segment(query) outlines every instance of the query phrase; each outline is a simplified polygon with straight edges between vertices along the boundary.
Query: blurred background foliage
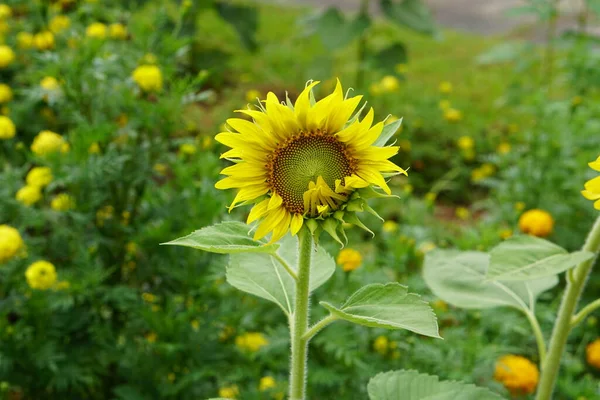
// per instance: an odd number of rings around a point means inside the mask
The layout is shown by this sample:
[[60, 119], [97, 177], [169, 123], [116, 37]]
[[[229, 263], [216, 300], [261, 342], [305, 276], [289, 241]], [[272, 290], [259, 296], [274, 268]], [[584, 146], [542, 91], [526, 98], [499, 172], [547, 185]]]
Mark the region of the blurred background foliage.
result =
[[[509, 392], [492, 379], [495, 359], [509, 352], [535, 358], [535, 343], [521, 314], [504, 310], [469, 312], [453, 308], [429, 295], [420, 273], [424, 253], [438, 246], [485, 250], [518, 231], [518, 218], [524, 210], [539, 208], [549, 212], [554, 228], [549, 239], [571, 250], [580, 246], [594, 216], [594, 209], [578, 193], [592, 173], [585, 165], [597, 157], [600, 108], [597, 41], [585, 28], [599, 10], [590, 1], [578, 29], [559, 35], [552, 27], [558, 11], [531, 9], [551, 34], [544, 45], [449, 31], [437, 26], [428, 8], [419, 0], [379, 1], [383, 14], [372, 13], [366, 0], [354, 14], [329, 7], [320, 11], [244, 1], [179, 1], [5, 0], [0, 7], [0, 82], [1, 113], [16, 127], [12, 138], [5, 118], [0, 125], [0, 223], [18, 229], [27, 249], [0, 265], [0, 395], [7, 399], [194, 399], [218, 396], [246, 399], [281, 399], [285, 391], [289, 344], [283, 318], [269, 304], [237, 292], [224, 281], [225, 258], [159, 244], [223, 219], [242, 220], [247, 210], [225, 211], [232, 194], [215, 191], [222, 150], [212, 139], [232, 112], [272, 92], [294, 98], [308, 79], [322, 80], [321, 91], [330, 91], [337, 77], [363, 95], [381, 118], [404, 118], [396, 138], [401, 150], [394, 162], [410, 169], [408, 179], [394, 178], [391, 183], [400, 200], [373, 205], [387, 222], [370, 221], [369, 226], [379, 226], [375, 239], [351, 228], [350, 245], [361, 253], [353, 267], [341, 268], [317, 295], [334, 292], [334, 303], [366, 283], [394, 280], [408, 285], [434, 303], [445, 341], [420, 338], [412, 334], [338, 325], [328, 329], [314, 341], [310, 368], [311, 398], [366, 399], [366, 381], [377, 372], [392, 369], [415, 369], [488, 387], [507, 396]], [[599, 334], [595, 316], [576, 332], [559, 382], [557, 399], [597, 399], [597, 371], [585, 363], [585, 345]], [[26, 268], [39, 259], [54, 264], [57, 280], [45, 290], [32, 288], [25, 278]], [[34, 166], [50, 168], [52, 181], [17, 196]], [[537, 313], [546, 332], [551, 328], [558, 289], [543, 296]], [[592, 276], [589, 293], [600, 290], [600, 275]], [[341, 250], [331, 242], [327, 248], [335, 257]], [[42, 131], [53, 131], [58, 137], [38, 134]]]

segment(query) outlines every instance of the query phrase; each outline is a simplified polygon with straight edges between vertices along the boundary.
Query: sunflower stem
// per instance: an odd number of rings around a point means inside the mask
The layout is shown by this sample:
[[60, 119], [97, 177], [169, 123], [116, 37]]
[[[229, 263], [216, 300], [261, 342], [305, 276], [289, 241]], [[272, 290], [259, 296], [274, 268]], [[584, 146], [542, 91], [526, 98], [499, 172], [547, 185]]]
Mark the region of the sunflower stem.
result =
[[313, 246], [313, 240], [312, 236], [307, 228], [303, 227], [298, 234], [299, 238], [299, 246], [298, 271], [296, 283], [296, 295], [293, 315], [290, 319], [291, 351], [290, 384], [289, 400], [305, 400], [307, 368], [308, 348], [308, 343], [309, 339], [304, 337], [308, 329], [309, 323], [309, 317], [310, 295], [309, 287], [311, 258]]
[[[572, 320], [576, 307], [594, 263], [595, 257], [579, 264], [574, 270], [572, 280], [568, 280], [550, 342], [548, 353], [542, 365], [541, 377], [536, 397], [536, 400], [550, 400], [555, 386], [557, 376], [559, 371], [561, 358], [570, 332], [572, 328]], [[582, 250], [597, 253], [600, 249], [600, 217], [598, 217], [587, 238]]]

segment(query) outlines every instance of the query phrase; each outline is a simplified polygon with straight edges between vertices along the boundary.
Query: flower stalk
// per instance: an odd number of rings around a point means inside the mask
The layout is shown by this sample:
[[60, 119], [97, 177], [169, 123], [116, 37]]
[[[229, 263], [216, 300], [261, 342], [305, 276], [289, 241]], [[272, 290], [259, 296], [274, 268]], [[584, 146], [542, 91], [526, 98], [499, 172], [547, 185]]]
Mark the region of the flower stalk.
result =
[[[556, 380], [560, 367], [561, 358], [569, 335], [573, 327], [572, 322], [573, 316], [589, 275], [595, 261], [595, 257], [578, 265], [574, 270], [572, 275], [572, 279], [568, 280], [550, 342], [547, 356], [542, 365], [541, 378], [536, 397], [536, 400], [550, 400], [555, 386]], [[582, 250], [597, 253], [600, 249], [600, 217], [598, 217], [587, 238]]]
[[291, 351], [290, 383], [289, 396], [290, 400], [305, 400], [305, 395], [307, 370], [308, 344], [309, 338], [304, 337], [308, 329], [309, 321], [310, 291], [309, 292], [311, 258], [313, 247], [313, 237], [308, 229], [305, 227], [298, 232], [299, 242], [299, 247], [298, 270], [296, 284], [296, 295], [293, 315], [290, 319]]

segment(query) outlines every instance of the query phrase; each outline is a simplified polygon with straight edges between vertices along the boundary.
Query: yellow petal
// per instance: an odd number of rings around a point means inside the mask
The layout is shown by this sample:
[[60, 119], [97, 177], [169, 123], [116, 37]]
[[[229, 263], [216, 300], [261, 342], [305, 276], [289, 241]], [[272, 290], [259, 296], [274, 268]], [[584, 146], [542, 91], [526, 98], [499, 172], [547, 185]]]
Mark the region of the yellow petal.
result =
[[267, 180], [263, 177], [258, 177], [255, 179], [238, 179], [235, 177], [227, 177], [215, 183], [215, 188], [220, 189], [241, 188], [250, 185], [258, 185], [263, 184]]
[[593, 169], [597, 171], [600, 171], [600, 156], [594, 161], [587, 164]]
[[302, 128], [307, 129], [307, 118], [309, 111], [311, 107], [310, 100], [310, 95], [311, 91], [316, 85], [320, 83], [319, 81], [314, 81], [308, 85], [298, 97], [295, 103], [294, 107], [294, 111], [299, 124]]
[[359, 95], [346, 100], [331, 113], [328, 116], [325, 130], [330, 133], [340, 132], [344, 126], [348, 121], [356, 109], [363, 97]]
[[376, 185], [383, 189], [386, 194], [391, 194], [391, 191], [380, 172], [375, 169], [374, 170], [367, 168], [362, 168], [357, 171], [357, 175], [363, 179], [368, 182]]
[[283, 200], [281, 196], [274, 192], [270, 199], [268, 206], [268, 211], [273, 210], [279, 208], [282, 204]]
[[221, 172], [221, 174], [226, 175], [233, 176], [238, 179], [242, 178], [257, 179], [262, 178], [266, 179], [266, 171], [264, 167], [259, 166], [251, 164], [247, 162], [243, 162], [224, 168]]
[[597, 177], [585, 183], [585, 185], [584, 185], [586, 190], [595, 193], [600, 193], [600, 176]]
[[269, 189], [266, 185], [255, 185], [251, 186], [244, 187], [239, 191], [231, 204], [228, 209], [229, 213], [234, 208], [237, 203], [255, 199], [267, 193]]
[[283, 220], [287, 212], [283, 207], [278, 208], [278, 209], [270, 211], [267, 216], [263, 219], [255, 233], [254, 238], [255, 240], [259, 240], [275, 229]]
[[591, 200], [595, 200], [600, 199], [600, 193], [596, 193], [586, 190], [581, 191], [581, 193], [586, 199]]
[[295, 236], [301, 228], [302, 227], [304, 218], [301, 214], [294, 214], [291, 220], [290, 230], [293, 237], [294, 236]]
[[265, 199], [259, 203], [254, 206], [251, 210], [247, 219], [246, 223], [249, 224], [262, 217], [267, 211], [268, 204], [270, 199]]
[[269, 243], [273, 243], [277, 241], [283, 237], [287, 232], [290, 226], [291, 216], [291, 215], [286, 209], [285, 214], [283, 220], [277, 225], [273, 231], [273, 233], [271, 239]]

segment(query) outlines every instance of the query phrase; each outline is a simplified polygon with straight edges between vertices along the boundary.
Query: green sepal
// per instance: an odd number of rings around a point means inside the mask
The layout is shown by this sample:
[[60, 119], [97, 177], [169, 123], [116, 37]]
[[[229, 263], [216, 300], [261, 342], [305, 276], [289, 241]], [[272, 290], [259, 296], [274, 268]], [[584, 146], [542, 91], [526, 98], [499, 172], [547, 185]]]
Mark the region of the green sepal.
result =
[[345, 213], [346, 221], [347, 222], [356, 226], [368, 232], [374, 237], [375, 237], [375, 233], [372, 231], [357, 217], [355, 213]]
[[365, 203], [363, 200], [353, 200], [348, 203], [347, 202], [346, 210], [350, 212], [363, 212]]
[[335, 240], [339, 243], [342, 247], [346, 245], [342, 242], [338, 235], [337, 231], [340, 224], [339, 222], [332, 218], [327, 218], [322, 224], [322, 228]]
[[379, 219], [383, 222], [385, 221], [378, 213], [365, 202], [365, 204], [364, 206], [366, 211], [373, 215]]
[[344, 211], [339, 210], [333, 213], [333, 218], [334, 218], [343, 223], [345, 223], [344, 217], [345, 213]]

